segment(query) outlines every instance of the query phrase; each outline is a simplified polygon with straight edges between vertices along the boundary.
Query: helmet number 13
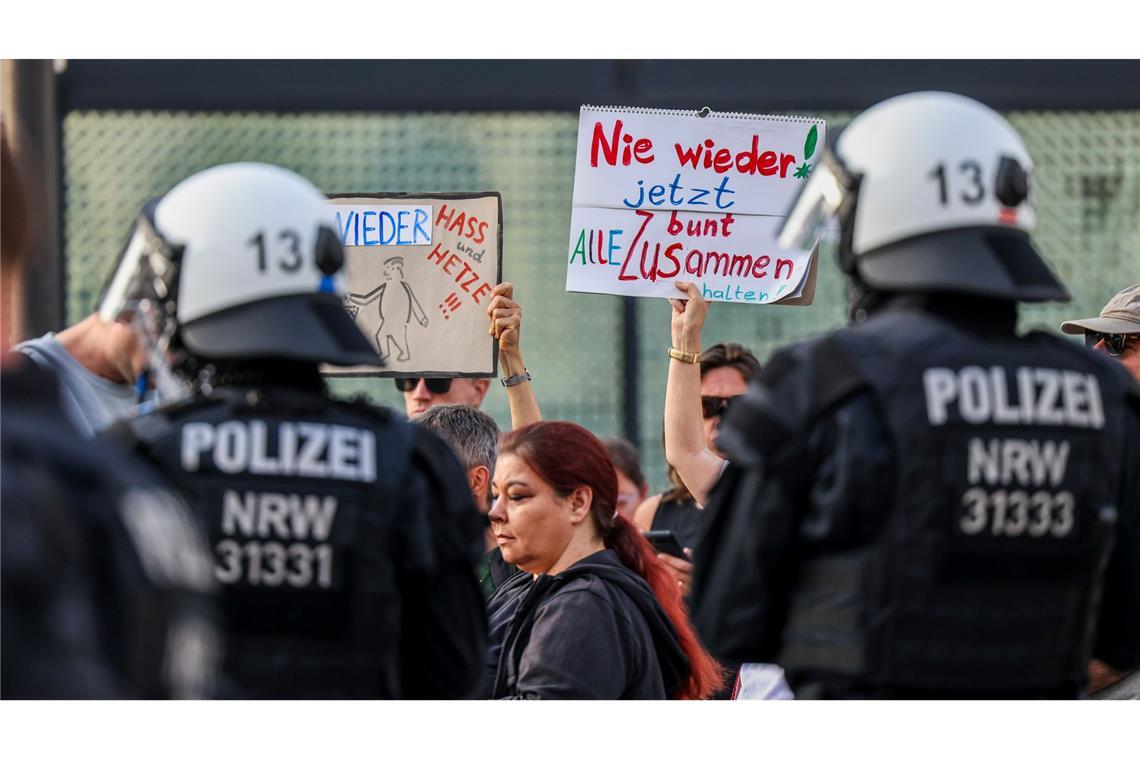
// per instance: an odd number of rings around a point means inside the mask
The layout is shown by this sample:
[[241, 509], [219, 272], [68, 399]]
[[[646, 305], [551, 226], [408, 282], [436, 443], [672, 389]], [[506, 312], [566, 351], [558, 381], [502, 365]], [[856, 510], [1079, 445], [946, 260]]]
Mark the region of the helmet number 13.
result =
[[[303, 259], [301, 249], [301, 236], [294, 230], [286, 229], [279, 232], [276, 238], [278, 244], [275, 259], [277, 266], [283, 271], [291, 273], [296, 271], [301, 267]], [[257, 253], [258, 271], [263, 273], [267, 271], [269, 255], [267, 251], [265, 230], [259, 230], [257, 234], [246, 243], [250, 246], [256, 248]]]
[[[982, 180], [982, 169], [978, 162], [973, 160], [963, 160], [958, 167], [958, 173], [962, 176], [962, 180], [967, 186], [959, 191], [959, 199], [968, 205], [975, 205], [981, 202], [985, 196], [985, 187]], [[944, 206], [949, 204], [949, 192], [945, 163], [939, 163], [930, 172], [927, 177], [938, 182], [939, 202]]]

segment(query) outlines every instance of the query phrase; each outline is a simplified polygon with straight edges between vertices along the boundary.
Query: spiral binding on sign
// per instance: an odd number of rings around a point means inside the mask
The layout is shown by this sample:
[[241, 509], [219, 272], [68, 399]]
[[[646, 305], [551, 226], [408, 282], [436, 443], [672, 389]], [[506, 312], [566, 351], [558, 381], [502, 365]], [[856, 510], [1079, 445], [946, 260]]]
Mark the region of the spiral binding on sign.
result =
[[[822, 118], [801, 116], [758, 114], [754, 114], [739, 112], [720, 112], [705, 108], [692, 110], [637, 107], [599, 106], [583, 104], [581, 110], [589, 110], [599, 112], [619, 112], [644, 115], [685, 116], [700, 118], [711, 116], [726, 118], [748, 120], [763, 120], [811, 124], [824, 122]], [[707, 114], [701, 116], [705, 110], [709, 110]]]

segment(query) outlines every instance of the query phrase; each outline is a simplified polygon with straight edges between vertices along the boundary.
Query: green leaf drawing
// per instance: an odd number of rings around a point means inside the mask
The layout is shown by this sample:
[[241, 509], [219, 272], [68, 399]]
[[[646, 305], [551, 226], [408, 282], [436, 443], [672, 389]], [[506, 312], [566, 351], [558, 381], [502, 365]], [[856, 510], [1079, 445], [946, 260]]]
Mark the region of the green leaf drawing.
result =
[[811, 158], [815, 151], [818, 135], [816, 125], [812, 125], [805, 140], [804, 153], [804, 157], [805, 161]]

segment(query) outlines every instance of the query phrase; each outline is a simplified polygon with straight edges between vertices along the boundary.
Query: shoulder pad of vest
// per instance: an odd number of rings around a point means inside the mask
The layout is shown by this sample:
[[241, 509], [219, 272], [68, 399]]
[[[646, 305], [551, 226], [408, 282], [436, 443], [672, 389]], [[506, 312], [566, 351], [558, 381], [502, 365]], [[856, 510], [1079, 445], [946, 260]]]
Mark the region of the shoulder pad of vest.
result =
[[1112, 366], [1119, 367], [1120, 363], [1103, 353], [1091, 350], [1079, 342], [1056, 333], [1045, 330], [1033, 329], [1024, 334], [1024, 338], [1048, 342], [1049, 347], [1081, 358], [1091, 363], [1098, 363], [1104, 366]]
[[1106, 363], [1112, 361], [1105, 355], [1090, 350], [1078, 342], [1047, 330], [1033, 329], [1024, 334], [1024, 338], [1045, 341], [1053, 348], [1079, 356], [1092, 362], [1101, 361]]
[[159, 411], [136, 417], [108, 429], [107, 434], [116, 436], [124, 440], [129, 440], [131, 446], [151, 444], [163, 438], [174, 425], [174, 421], [169, 416]]
[[1100, 352], [1091, 351], [1079, 343], [1051, 332], [1040, 330], [1031, 330], [1026, 336], [1048, 341], [1052, 346], [1078, 356], [1090, 363], [1099, 364], [1108, 374], [1121, 382], [1124, 388], [1124, 393], [1130, 402], [1140, 394], [1140, 384], [1119, 361]]
[[718, 444], [734, 463], [746, 466], [774, 453], [805, 433], [816, 419], [837, 404], [868, 384], [834, 334], [777, 351], [750, 384], [747, 393], [734, 403], [722, 425]]
[[210, 407], [219, 406], [229, 400], [221, 395], [192, 395], [192, 397], [173, 402], [142, 415], [127, 420], [130, 434], [138, 441], [152, 442], [158, 440], [182, 417]]
[[239, 403], [239, 398], [233, 395], [222, 392], [216, 392], [209, 396], [196, 395], [156, 408], [150, 415], [162, 416], [173, 420], [209, 407], [227, 404], [232, 407]]
[[386, 425], [395, 420], [400, 419], [390, 407], [372, 402], [363, 394], [357, 394], [347, 399], [333, 399], [332, 404], [339, 406], [346, 407], [357, 413], [363, 413]]
[[150, 444], [165, 436], [179, 418], [207, 407], [224, 403], [223, 398], [213, 397], [194, 396], [158, 408], [146, 413], [114, 423], [104, 431], [102, 435], [119, 441], [130, 448], [136, 448], [140, 443]]

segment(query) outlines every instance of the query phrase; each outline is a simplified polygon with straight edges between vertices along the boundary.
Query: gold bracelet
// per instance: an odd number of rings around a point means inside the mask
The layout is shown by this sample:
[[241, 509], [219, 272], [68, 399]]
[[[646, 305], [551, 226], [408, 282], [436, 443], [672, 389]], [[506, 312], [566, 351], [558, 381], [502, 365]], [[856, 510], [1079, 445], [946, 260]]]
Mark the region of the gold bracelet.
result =
[[668, 350], [667, 353], [670, 358], [684, 363], [695, 364], [699, 363], [700, 359], [700, 352], [684, 352], [671, 346]]

